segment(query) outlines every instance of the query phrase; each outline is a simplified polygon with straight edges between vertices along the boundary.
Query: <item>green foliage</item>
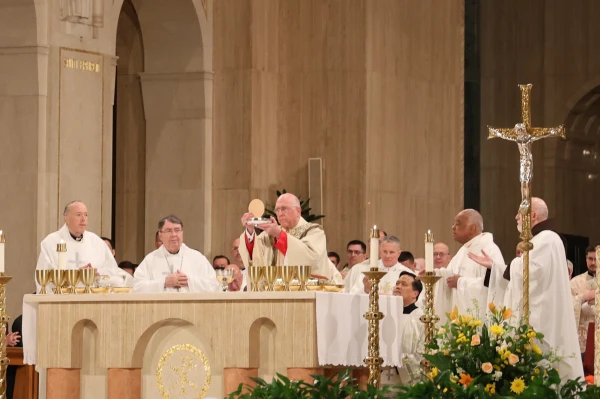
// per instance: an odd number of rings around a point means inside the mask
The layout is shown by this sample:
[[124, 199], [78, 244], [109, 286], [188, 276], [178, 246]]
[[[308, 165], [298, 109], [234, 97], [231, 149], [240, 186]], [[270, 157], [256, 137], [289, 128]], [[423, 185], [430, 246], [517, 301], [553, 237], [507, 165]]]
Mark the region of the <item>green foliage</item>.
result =
[[[301, 215], [307, 222], [311, 223], [321, 219], [325, 217], [325, 215], [319, 215], [311, 214], [310, 202], [310, 198], [304, 201], [299, 197], [301, 209]], [[274, 206], [267, 204], [265, 211], [266, 214], [273, 217], [277, 220], [277, 216], [274, 211]], [[282, 191], [276, 190], [277, 198], [279, 198], [283, 194], [288, 193], [284, 188]]]
[[[351, 377], [351, 370], [345, 370], [332, 377], [328, 378], [322, 375], [313, 375], [314, 380], [314, 384], [309, 384], [302, 381], [293, 381], [283, 375], [279, 374], [269, 383], [262, 379], [258, 378], [251, 378], [257, 385], [253, 388], [249, 386], [244, 387], [241, 383], [236, 391], [230, 394], [227, 399], [291, 399], [302, 398], [325, 399], [340, 399], [345, 398], [362, 399], [385, 398], [391, 392], [390, 388], [386, 387], [379, 389], [369, 385], [365, 390], [359, 389], [355, 382]], [[249, 393], [242, 393], [245, 387], [251, 392]]]

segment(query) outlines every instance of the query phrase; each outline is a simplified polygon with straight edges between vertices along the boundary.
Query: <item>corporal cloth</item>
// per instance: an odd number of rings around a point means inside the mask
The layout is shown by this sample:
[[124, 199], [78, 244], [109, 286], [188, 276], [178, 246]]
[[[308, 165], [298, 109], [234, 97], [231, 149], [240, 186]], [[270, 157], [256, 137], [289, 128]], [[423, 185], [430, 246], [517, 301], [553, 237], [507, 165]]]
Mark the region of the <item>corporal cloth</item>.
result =
[[254, 232], [251, 236], [244, 232], [240, 237], [240, 242], [245, 244], [240, 245], [239, 251], [246, 268], [251, 262], [255, 265], [288, 265], [292, 266], [303, 265], [312, 265], [312, 274], [322, 276], [329, 280], [334, 279], [335, 274], [331, 268], [332, 264], [327, 256], [326, 241], [326, 236], [320, 225], [306, 222], [302, 217], [294, 228], [288, 230], [284, 229], [278, 243], [266, 233], [262, 232], [257, 236]]
[[[316, 292], [317, 341], [319, 365], [365, 366], [363, 360], [367, 354], [368, 340], [368, 321], [361, 316], [368, 310], [369, 302], [369, 295], [355, 295], [339, 293]], [[412, 319], [410, 314], [403, 314], [403, 298], [396, 296], [381, 296], [379, 302], [380, 310], [385, 316], [380, 325], [380, 355], [384, 360], [384, 366], [394, 366], [401, 367], [404, 341], [403, 334], [408, 325]]]
[[[574, 313], [565, 252], [563, 243], [558, 234], [547, 229], [536, 234], [534, 229], [534, 236], [531, 241], [534, 246], [533, 250], [529, 253], [529, 299], [530, 313], [529, 322], [534, 329], [544, 334], [544, 344], [542, 350], [555, 349], [558, 355], [565, 357], [557, 366], [561, 379], [575, 379], [584, 377]], [[523, 314], [523, 257], [517, 257], [510, 264], [510, 280], [505, 298], [506, 306], [511, 308], [514, 316], [513, 321], [519, 321]]]
[[[391, 295], [401, 272], [405, 271], [415, 275], [415, 272], [402, 264], [398, 263], [390, 267], [385, 267], [380, 259], [378, 262], [379, 271], [384, 271], [388, 273], [380, 280], [379, 287], [379, 295]], [[369, 262], [368, 260], [353, 266], [345, 280], [345, 292], [352, 294], [365, 294], [365, 290], [363, 281], [365, 276], [364, 273], [370, 270]]]
[[[436, 285], [435, 307], [436, 313], [440, 318], [440, 325], [446, 324], [447, 315], [456, 304], [460, 313], [469, 313], [481, 320], [485, 317], [489, 301], [499, 305], [503, 303], [507, 283], [502, 276], [506, 266], [500, 250], [493, 240], [493, 235], [489, 233], [482, 233], [463, 245], [446, 268], [436, 269], [436, 274], [442, 277]], [[493, 260], [495, 266], [488, 272], [486, 268], [467, 257], [469, 252], [481, 257], [483, 249]], [[446, 282], [447, 278], [457, 274], [461, 276], [458, 281], [457, 288], [449, 288]], [[486, 271], [489, 275], [489, 283], [486, 282]]]
[[[167, 251], [164, 245], [147, 255], [135, 271], [134, 278], [134, 292], [212, 292], [220, 290], [220, 285], [217, 280], [216, 274], [212, 266], [205, 256], [198, 251], [190, 248], [183, 244], [177, 254], [172, 254]], [[178, 271], [184, 273], [188, 278], [188, 287], [174, 288], [175, 287], [164, 288], [165, 280], [167, 276]]]
[[[57, 244], [62, 240], [66, 243], [67, 249], [67, 260], [66, 269], [77, 269], [88, 264], [97, 269], [98, 274], [112, 277], [104, 281], [112, 286], [131, 286], [134, 280], [129, 273], [119, 269], [114, 257], [105, 242], [97, 235], [89, 231], [85, 231], [81, 239], [77, 240], [72, 237], [66, 225], [63, 225], [61, 229], [47, 236], [41, 243], [41, 250], [36, 268], [36, 270], [50, 269], [58, 269], [58, 261]], [[36, 282], [37, 293], [41, 289], [40, 285]], [[51, 282], [46, 288], [52, 288], [55, 286]]]

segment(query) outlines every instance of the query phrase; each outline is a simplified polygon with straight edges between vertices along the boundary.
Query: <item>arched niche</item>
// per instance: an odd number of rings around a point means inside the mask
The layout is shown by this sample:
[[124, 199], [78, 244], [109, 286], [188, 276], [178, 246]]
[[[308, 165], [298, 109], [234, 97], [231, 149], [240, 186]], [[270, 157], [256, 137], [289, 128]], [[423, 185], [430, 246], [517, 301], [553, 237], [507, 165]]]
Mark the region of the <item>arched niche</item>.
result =
[[84, 319], [77, 322], [73, 327], [71, 331], [72, 346], [71, 359], [72, 368], [81, 368], [80, 385], [81, 393], [82, 397], [93, 392], [93, 398], [100, 398], [105, 396], [107, 370], [103, 368], [98, 367], [98, 355], [99, 351], [98, 342], [98, 327], [94, 321], [88, 319]]
[[258, 368], [258, 376], [261, 378], [269, 378], [275, 375], [278, 370], [274, 369], [277, 363], [276, 358], [277, 326], [270, 318], [263, 317], [255, 320], [250, 327], [249, 332], [249, 367], [254, 368]]

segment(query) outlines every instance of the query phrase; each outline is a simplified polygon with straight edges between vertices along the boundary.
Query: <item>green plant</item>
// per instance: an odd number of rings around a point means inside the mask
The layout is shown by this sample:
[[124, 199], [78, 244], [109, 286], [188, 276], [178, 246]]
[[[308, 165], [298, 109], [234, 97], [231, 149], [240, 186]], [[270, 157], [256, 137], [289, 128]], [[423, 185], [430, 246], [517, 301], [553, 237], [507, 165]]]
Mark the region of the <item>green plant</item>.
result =
[[511, 316], [511, 309], [496, 309], [494, 305], [490, 304], [491, 317], [487, 325], [469, 315], [459, 315], [456, 308], [448, 315], [449, 322], [437, 331], [436, 338], [428, 347], [430, 354], [423, 355], [431, 364], [431, 370], [422, 381], [410, 387], [402, 387], [397, 399], [433, 398], [437, 399], [498, 398], [590, 399], [600, 397], [600, 388], [590, 386], [584, 391], [584, 381], [569, 380], [563, 386], [557, 370], [551, 365], [559, 359], [553, 351], [544, 354], [535, 341], [541, 341], [543, 334], [536, 332], [522, 320], [517, 327], [508, 322]]
[[[237, 390], [229, 395], [227, 399], [251, 399], [255, 398], [264, 399], [294, 399], [298, 398], [331, 399], [340, 399], [345, 398], [362, 399], [385, 398], [391, 392], [391, 388], [386, 387], [379, 389], [369, 385], [363, 390], [359, 388], [351, 377], [350, 370], [344, 370], [330, 378], [320, 375], [313, 375], [314, 380], [314, 384], [309, 384], [303, 381], [293, 381], [283, 375], [279, 374], [269, 383], [262, 379], [258, 378], [251, 378], [256, 383], [256, 387], [246, 386], [240, 384]], [[242, 393], [245, 388], [251, 392], [248, 393]]]
[[[325, 217], [325, 215], [319, 215], [311, 214], [310, 202], [310, 198], [304, 201], [299, 197], [301, 209], [301, 215], [308, 223], [314, 222], [321, 219]], [[265, 212], [270, 216], [274, 217], [277, 221], [277, 216], [274, 210], [274, 206], [267, 204]], [[283, 194], [288, 193], [284, 188], [282, 191], [276, 190], [277, 198], [279, 198]]]

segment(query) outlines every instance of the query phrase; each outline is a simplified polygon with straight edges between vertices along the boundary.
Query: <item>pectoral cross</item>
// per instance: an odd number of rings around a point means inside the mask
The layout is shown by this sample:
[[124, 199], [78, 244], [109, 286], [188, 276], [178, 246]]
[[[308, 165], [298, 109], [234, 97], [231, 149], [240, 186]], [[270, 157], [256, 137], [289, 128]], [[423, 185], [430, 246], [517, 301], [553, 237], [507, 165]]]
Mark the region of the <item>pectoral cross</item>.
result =
[[549, 128], [537, 127], [531, 127], [531, 111], [530, 96], [532, 85], [519, 85], [521, 92], [521, 108], [522, 122], [516, 124], [514, 128], [496, 128], [488, 126], [489, 138], [500, 138], [517, 143], [520, 154], [520, 176], [522, 200], [519, 209], [522, 223], [521, 240], [519, 247], [524, 251], [523, 258], [523, 315], [528, 323], [529, 317], [529, 251], [534, 248], [530, 241], [532, 239], [531, 226], [531, 186], [533, 167], [533, 162], [531, 146], [532, 142], [548, 137], [557, 137], [566, 138], [564, 125]]
[[[73, 264], [75, 264], [75, 269], [79, 268], [80, 263], [79, 252], [76, 252], [75, 255], [75, 260], [68, 260], [68, 263]], [[83, 263], [82, 261], [81, 263]]]

